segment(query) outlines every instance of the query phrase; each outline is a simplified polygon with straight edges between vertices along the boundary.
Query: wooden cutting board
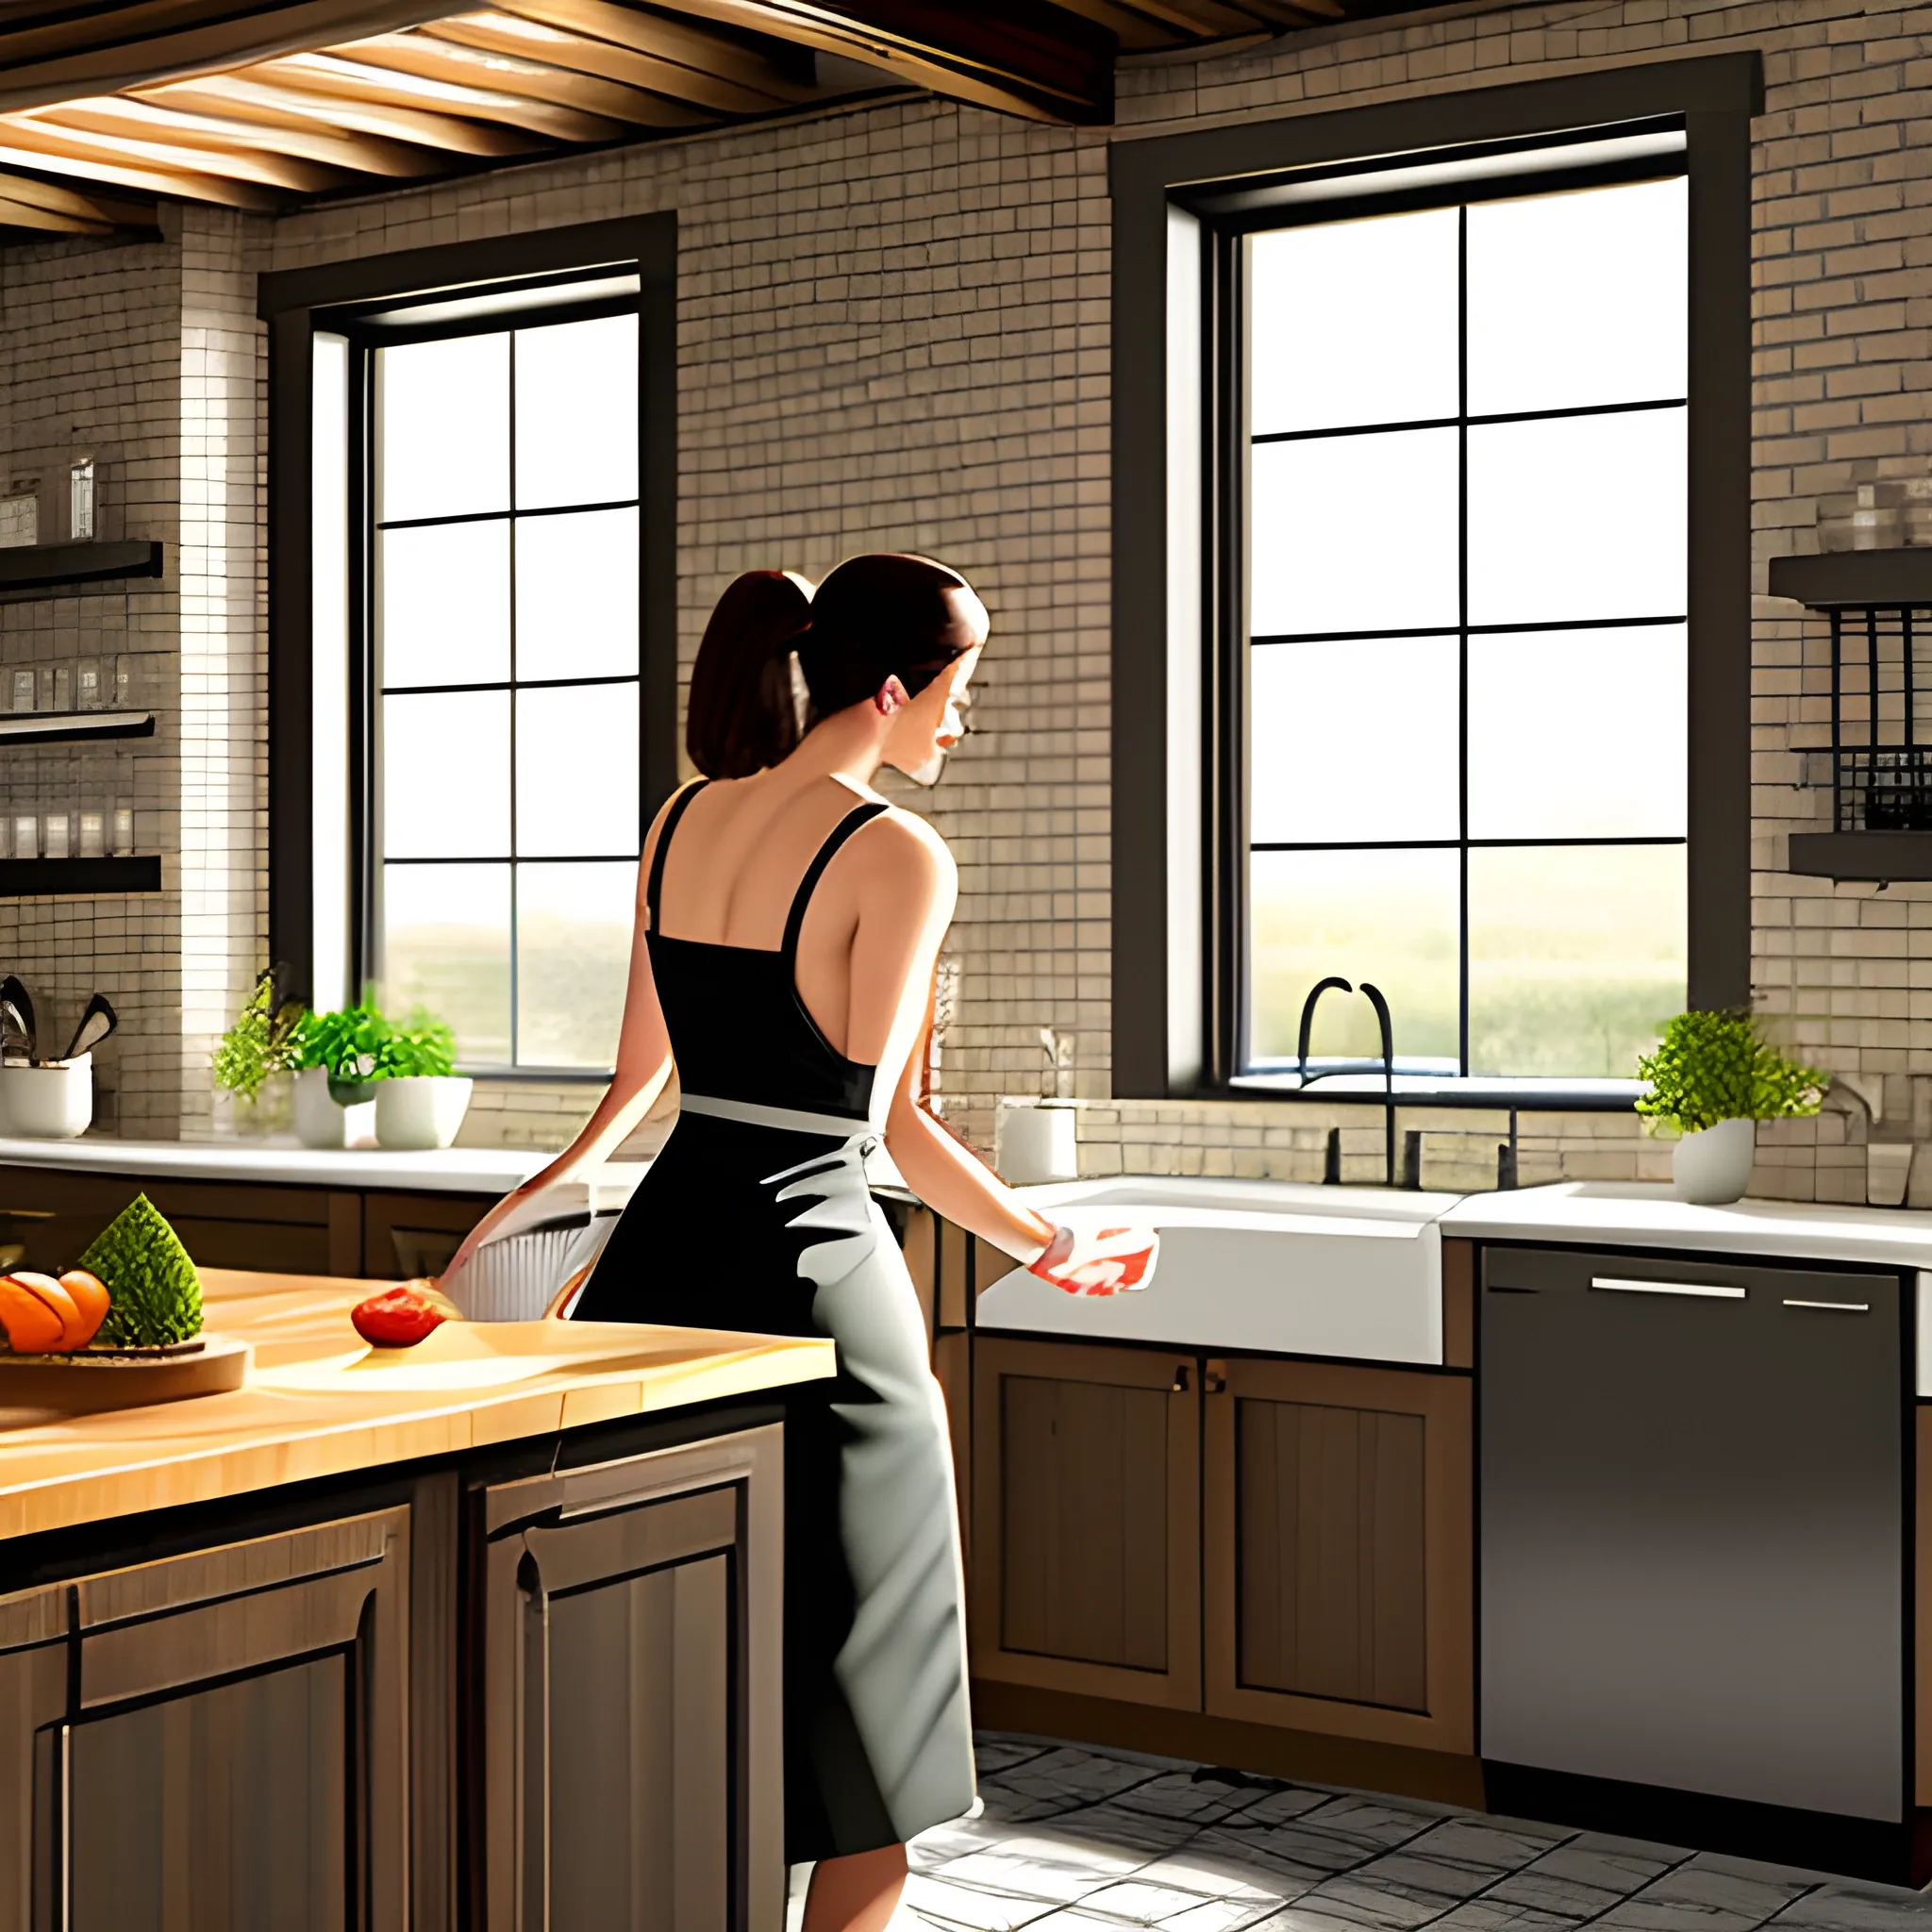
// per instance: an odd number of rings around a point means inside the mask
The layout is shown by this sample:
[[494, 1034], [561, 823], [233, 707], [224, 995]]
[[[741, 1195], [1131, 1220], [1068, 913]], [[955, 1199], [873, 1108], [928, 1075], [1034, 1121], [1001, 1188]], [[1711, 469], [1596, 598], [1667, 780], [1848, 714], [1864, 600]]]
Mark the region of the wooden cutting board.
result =
[[86, 1354], [19, 1357], [0, 1355], [0, 1409], [29, 1409], [89, 1414], [233, 1391], [242, 1386], [251, 1352], [245, 1342], [210, 1335], [200, 1351], [147, 1357]]

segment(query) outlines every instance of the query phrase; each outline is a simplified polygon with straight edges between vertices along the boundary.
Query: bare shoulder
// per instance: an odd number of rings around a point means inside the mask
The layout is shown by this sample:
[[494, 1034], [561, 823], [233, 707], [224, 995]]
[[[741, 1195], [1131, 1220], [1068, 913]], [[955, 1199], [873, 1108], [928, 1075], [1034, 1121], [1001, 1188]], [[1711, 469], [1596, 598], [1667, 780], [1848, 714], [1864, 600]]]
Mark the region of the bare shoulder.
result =
[[957, 865], [943, 838], [924, 818], [899, 807], [891, 806], [864, 828], [874, 860], [905, 877], [949, 883], [957, 879]]

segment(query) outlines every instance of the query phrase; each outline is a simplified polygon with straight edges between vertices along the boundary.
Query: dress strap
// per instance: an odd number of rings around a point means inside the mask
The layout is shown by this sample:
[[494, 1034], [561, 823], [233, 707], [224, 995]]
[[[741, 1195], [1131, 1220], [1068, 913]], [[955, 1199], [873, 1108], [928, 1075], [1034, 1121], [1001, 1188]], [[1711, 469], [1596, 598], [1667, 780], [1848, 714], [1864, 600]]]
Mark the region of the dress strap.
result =
[[873, 801], [857, 806], [835, 825], [812, 859], [794, 894], [784, 933], [781, 951], [789, 966], [793, 961], [803, 921], [810, 896], [826, 867], [851, 836], [890, 808], [884, 802]]
[[647, 932], [657, 932], [659, 924], [659, 905], [663, 871], [668, 849], [681, 817], [693, 798], [711, 781], [708, 778], [701, 778], [688, 786], [675, 796], [660, 829], [646, 884]]

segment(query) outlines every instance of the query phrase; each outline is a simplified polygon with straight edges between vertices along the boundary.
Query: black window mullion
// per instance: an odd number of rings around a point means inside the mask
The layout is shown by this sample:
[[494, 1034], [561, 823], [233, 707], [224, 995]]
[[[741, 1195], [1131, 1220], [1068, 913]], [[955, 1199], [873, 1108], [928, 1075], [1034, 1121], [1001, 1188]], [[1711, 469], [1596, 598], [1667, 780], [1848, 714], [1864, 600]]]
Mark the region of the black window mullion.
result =
[[508, 400], [509, 524], [508, 591], [508, 630], [510, 659], [508, 738], [509, 838], [508, 897], [508, 1059], [512, 1068], [519, 1064], [518, 824], [517, 810], [517, 741], [519, 658], [517, 626], [517, 581], [518, 560], [517, 522], [517, 354], [519, 332], [512, 327], [508, 333]]
[[1458, 208], [1457, 292], [1457, 407], [1458, 748], [1457, 770], [1458, 877], [1457, 950], [1458, 997], [1458, 1065], [1461, 1078], [1470, 1076], [1469, 909], [1469, 541], [1468, 466], [1469, 413], [1468, 382], [1468, 208]]

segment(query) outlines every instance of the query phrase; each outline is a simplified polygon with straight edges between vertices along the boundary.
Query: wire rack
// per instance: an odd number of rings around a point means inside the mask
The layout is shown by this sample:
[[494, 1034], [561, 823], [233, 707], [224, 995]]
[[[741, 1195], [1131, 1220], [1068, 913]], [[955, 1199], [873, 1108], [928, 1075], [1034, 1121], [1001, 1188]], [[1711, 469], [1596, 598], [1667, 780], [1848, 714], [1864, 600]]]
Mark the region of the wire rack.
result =
[[1932, 830], [1932, 607], [1838, 608], [1829, 611], [1834, 823], [1837, 831]]

